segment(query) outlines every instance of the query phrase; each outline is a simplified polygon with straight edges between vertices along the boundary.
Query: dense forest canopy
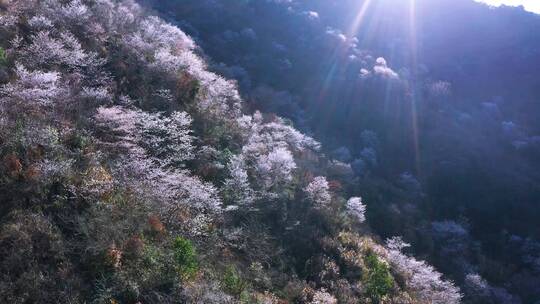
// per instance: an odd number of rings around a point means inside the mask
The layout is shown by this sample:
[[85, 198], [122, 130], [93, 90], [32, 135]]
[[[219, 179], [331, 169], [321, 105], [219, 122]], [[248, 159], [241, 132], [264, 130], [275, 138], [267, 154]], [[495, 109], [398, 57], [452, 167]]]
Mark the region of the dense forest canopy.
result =
[[444, 304], [463, 303], [539, 303], [540, 295], [540, 79], [540, 16], [514, 7], [492, 8], [471, 0], [226, 0], [0, 0], [0, 303], [302, 303], [323, 304], [346, 303]]

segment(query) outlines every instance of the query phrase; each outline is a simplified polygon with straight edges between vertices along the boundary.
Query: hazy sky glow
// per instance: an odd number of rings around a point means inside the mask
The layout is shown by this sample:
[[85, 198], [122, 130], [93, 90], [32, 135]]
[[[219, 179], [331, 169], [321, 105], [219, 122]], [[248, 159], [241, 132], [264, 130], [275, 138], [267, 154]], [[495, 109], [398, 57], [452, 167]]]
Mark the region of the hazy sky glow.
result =
[[503, 4], [511, 6], [517, 6], [522, 5], [524, 6], [526, 10], [540, 14], [540, 0], [477, 0], [477, 1], [486, 3], [492, 5], [498, 6]]

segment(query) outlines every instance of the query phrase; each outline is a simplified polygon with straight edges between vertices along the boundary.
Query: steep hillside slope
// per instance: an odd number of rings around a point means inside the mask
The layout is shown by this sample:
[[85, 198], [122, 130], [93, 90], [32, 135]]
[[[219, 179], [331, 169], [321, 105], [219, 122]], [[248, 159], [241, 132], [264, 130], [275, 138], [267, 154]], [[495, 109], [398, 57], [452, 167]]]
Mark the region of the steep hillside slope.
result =
[[323, 143], [323, 151], [354, 171], [344, 190], [351, 195], [361, 195], [369, 206], [367, 216], [373, 229], [384, 238], [399, 234], [413, 245], [413, 250], [433, 263], [440, 270], [465, 288], [471, 278], [481, 275], [493, 285], [502, 286], [515, 296], [497, 289], [494, 302], [537, 303], [540, 299], [540, 227], [537, 223], [540, 213], [540, 128], [538, 116], [540, 109], [540, 60], [540, 16], [512, 7], [492, 8], [472, 0], [424, 0], [406, 1], [384, 0], [267, 0], [263, 1], [143, 0], [150, 6], [191, 35], [204, 50], [212, 69], [237, 80], [249, 110], [262, 109], [285, 117]]
[[460, 303], [461, 291], [430, 266], [401, 252], [408, 246], [399, 238], [391, 238], [383, 245], [373, 238], [365, 223], [365, 206], [359, 197], [342, 197], [351, 169], [318, 153], [319, 144], [274, 115], [244, 114], [242, 101], [234, 83], [208, 71], [193, 41], [176, 27], [148, 15], [133, 1], [89, 0], [59, 1], [7, 0], [0, 3], [1, 44], [0, 131], [0, 302], [7, 303], [424, 303]]

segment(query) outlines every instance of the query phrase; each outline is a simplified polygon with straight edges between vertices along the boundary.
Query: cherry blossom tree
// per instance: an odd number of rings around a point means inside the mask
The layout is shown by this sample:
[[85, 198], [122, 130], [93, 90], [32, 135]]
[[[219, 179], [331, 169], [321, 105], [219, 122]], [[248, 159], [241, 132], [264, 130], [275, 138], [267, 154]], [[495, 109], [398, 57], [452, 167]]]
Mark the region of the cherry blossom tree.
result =
[[362, 203], [362, 199], [359, 197], [351, 197], [347, 202], [347, 212], [361, 223], [365, 222], [365, 216], [366, 206]]
[[29, 71], [22, 64], [17, 64], [15, 69], [16, 77], [16, 81], [7, 84], [1, 87], [1, 91], [5, 97], [4, 99], [4, 103], [9, 102], [18, 105], [34, 105], [43, 107], [46, 106], [51, 106], [65, 91], [60, 82], [60, 74], [57, 72]]
[[39, 32], [32, 37], [32, 42], [21, 50], [20, 55], [23, 62], [29, 66], [40, 68], [45, 68], [57, 66], [64, 66], [69, 69], [78, 69], [90, 66], [94, 66], [103, 64], [103, 62], [97, 59], [96, 53], [88, 53], [84, 50], [76, 37], [72, 34], [68, 32], [61, 32], [58, 37], [54, 37], [47, 29]]
[[461, 302], [462, 296], [459, 289], [451, 282], [442, 279], [442, 274], [438, 272], [430, 265], [423, 261], [419, 261], [412, 257], [406, 255], [401, 251], [411, 245], [406, 243], [399, 237], [394, 237], [386, 241], [387, 255], [388, 261], [399, 274], [405, 277], [405, 282], [408, 289], [414, 292], [415, 296], [424, 303], [443, 304], [457, 304]]
[[[221, 202], [217, 195], [217, 189], [208, 183], [204, 183], [197, 178], [192, 176], [186, 171], [179, 170], [171, 166], [177, 161], [190, 156], [192, 148], [190, 142], [192, 138], [185, 128], [191, 121], [186, 114], [174, 113], [171, 118], [162, 117], [158, 114], [152, 114], [117, 106], [108, 108], [100, 107], [95, 116], [95, 120], [106, 132], [110, 137], [104, 138], [105, 144], [114, 146], [124, 151], [118, 162], [117, 171], [127, 184], [133, 186], [138, 185], [133, 189], [142, 190], [141, 195], [148, 195], [141, 189], [147, 189], [154, 200], [161, 202], [164, 213], [169, 215], [175, 212], [180, 205], [211, 212], [219, 212], [221, 208]], [[170, 153], [169, 148], [161, 150], [163, 141], [170, 141], [172, 146], [178, 149]], [[147, 147], [148, 142], [156, 146]], [[158, 126], [157, 130], [162, 132], [155, 132], [156, 126]], [[157, 155], [164, 159], [156, 159]]]
[[124, 147], [132, 148], [144, 149], [144, 152], [137, 152], [137, 155], [144, 154], [148, 157], [153, 159], [163, 167], [180, 166], [184, 162], [193, 158], [193, 150], [194, 148], [192, 143], [194, 138], [191, 134], [190, 125], [192, 121], [189, 115], [184, 112], [174, 112], [168, 117], [158, 114], [147, 113], [140, 110], [133, 110], [118, 106], [106, 108], [99, 107], [95, 117], [97, 121], [117, 133], [121, 134], [121, 140], [120, 145]]
[[140, 144], [146, 148], [148, 153], [153, 157], [159, 160], [160, 163], [165, 166], [179, 166], [184, 162], [193, 158], [193, 145], [192, 143], [194, 138], [191, 134], [190, 127], [192, 120], [186, 112], [173, 112], [170, 117], [166, 117], [144, 113], [141, 113], [144, 118], [138, 121], [139, 129], [142, 130], [142, 138], [140, 138]]
[[246, 165], [242, 155], [232, 157], [228, 165], [229, 177], [225, 180], [224, 185], [224, 189], [231, 203], [241, 205], [248, 205], [253, 202], [255, 198], [255, 194], [250, 185], [249, 181], [249, 177], [247, 171], [245, 167]]
[[331, 195], [329, 191], [329, 186], [327, 181], [325, 177], [320, 176], [314, 178], [307, 186], [304, 190], [309, 200], [315, 204], [317, 208], [321, 208], [326, 206], [330, 203], [331, 199]]
[[259, 173], [266, 188], [269, 189], [273, 187], [289, 181], [292, 179], [292, 173], [296, 166], [292, 153], [286, 148], [281, 147], [275, 149], [264, 155], [258, 158], [257, 163], [258, 174]]
[[322, 290], [318, 290], [314, 293], [313, 298], [310, 304], [337, 304], [338, 302], [336, 298], [325, 290], [326, 289], [320, 289]]

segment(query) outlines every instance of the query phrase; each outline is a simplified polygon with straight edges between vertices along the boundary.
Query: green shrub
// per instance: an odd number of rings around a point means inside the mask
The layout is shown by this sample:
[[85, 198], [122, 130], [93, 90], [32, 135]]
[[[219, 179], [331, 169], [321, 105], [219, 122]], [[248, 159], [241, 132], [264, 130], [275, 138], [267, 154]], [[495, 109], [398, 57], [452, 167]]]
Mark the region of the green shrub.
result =
[[222, 283], [226, 291], [233, 295], [237, 297], [241, 296], [245, 290], [247, 286], [247, 282], [241, 278], [237, 270], [234, 266], [228, 266], [225, 271]]
[[0, 66], [2, 66], [6, 64], [7, 62], [7, 55], [5, 50], [1, 47], [0, 48]]
[[198, 266], [196, 250], [191, 241], [181, 237], [177, 237], [173, 242], [174, 258], [178, 271], [181, 275], [183, 279], [189, 279], [194, 277], [198, 270]]
[[78, 150], [82, 150], [89, 146], [91, 142], [91, 139], [83, 134], [75, 133], [73, 134], [68, 139], [66, 143], [66, 144], [69, 148]]
[[380, 261], [378, 257], [373, 253], [368, 253], [364, 258], [364, 262], [367, 266], [367, 270], [364, 275], [363, 280], [367, 296], [371, 298], [375, 303], [379, 303], [380, 300], [390, 293], [394, 285], [394, 280], [390, 272], [388, 265]]

